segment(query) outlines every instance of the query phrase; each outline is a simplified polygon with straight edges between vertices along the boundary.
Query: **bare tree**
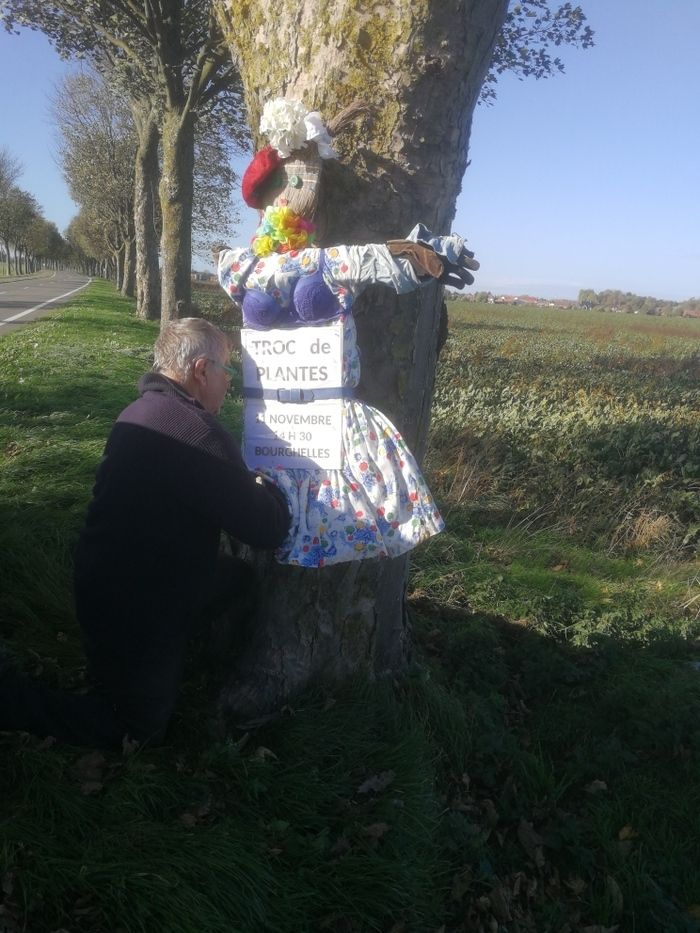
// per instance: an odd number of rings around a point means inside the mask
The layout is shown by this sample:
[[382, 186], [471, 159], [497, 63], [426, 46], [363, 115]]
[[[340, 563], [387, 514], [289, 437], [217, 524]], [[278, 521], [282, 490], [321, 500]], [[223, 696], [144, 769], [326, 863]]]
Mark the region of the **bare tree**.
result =
[[5, 147], [0, 147], [0, 198], [5, 197], [21, 175], [23, 170], [20, 161], [12, 156], [11, 152]]
[[59, 158], [73, 199], [89, 211], [103, 226], [105, 241], [110, 243], [117, 285], [125, 295], [133, 295], [135, 288], [133, 178], [136, 143], [130, 112], [121, 99], [96, 72], [85, 71], [64, 77], [53, 97], [52, 110], [59, 137]]
[[88, 275], [108, 277], [112, 263], [110, 244], [106, 240], [104, 236], [104, 230], [101, 220], [92, 216], [89, 210], [81, 209], [77, 215], [72, 219], [66, 231], [66, 241], [72, 263]]
[[28, 230], [35, 219], [41, 214], [38, 204], [31, 194], [13, 185], [0, 200], [0, 239], [3, 243], [7, 257], [8, 274], [11, 274], [11, 245], [14, 250], [14, 268], [15, 274], [21, 274], [23, 267], [24, 246]]
[[[14, 157], [7, 148], [3, 147], [0, 150], [0, 226], [6, 233], [11, 225], [12, 210], [9, 204], [3, 203], [17, 190], [15, 184], [22, 173], [22, 167], [20, 161]], [[3, 244], [4, 253], [6, 258], [8, 275], [11, 274], [11, 270], [9, 246], [9, 239], [5, 239], [0, 230], [0, 240]]]

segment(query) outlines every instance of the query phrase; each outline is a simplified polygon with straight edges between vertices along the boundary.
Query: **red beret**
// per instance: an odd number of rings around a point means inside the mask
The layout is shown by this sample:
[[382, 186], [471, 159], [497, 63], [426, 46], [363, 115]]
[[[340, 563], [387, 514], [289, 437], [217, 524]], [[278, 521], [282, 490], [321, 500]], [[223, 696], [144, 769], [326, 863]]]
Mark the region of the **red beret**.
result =
[[261, 196], [265, 187], [272, 177], [282, 162], [276, 149], [271, 146], [267, 146], [256, 153], [252, 161], [244, 173], [242, 180], [242, 193], [244, 201], [251, 207], [261, 209], [266, 206], [261, 200]]

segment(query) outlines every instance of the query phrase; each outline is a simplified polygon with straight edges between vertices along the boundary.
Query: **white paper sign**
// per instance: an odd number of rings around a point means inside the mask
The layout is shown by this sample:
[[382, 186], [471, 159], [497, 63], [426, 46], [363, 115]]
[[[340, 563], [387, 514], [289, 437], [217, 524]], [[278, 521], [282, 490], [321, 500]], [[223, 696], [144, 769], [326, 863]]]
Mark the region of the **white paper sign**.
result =
[[341, 442], [343, 408], [341, 398], [300, 401], [301, 397], [314, 398], [314, 390], [338, 389], [342, 384], [343, 326], [340, 321], [325, 325], [262, 331], [246, 328], [242, 330], [244, 387], [263, 391], [266, 397], [261, 399], [246, 399], [244, 422], [243, 456], [250, 469], [265, 467], [340, 469], [342, 463]]

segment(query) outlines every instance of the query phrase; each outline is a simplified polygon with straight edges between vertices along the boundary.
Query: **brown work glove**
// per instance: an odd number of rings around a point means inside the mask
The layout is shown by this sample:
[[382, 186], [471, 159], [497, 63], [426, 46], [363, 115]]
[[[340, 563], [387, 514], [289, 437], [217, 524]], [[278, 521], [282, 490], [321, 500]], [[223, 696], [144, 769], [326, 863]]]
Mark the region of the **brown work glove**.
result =
[[389, 240], [386, 244], [392, 256], [403, 258], [407, 259], [416, 273], [419, 277], [429, 276], [439, 280], [443, 275], [445, 271], [442, 261], [432, 248], [409, 240]]

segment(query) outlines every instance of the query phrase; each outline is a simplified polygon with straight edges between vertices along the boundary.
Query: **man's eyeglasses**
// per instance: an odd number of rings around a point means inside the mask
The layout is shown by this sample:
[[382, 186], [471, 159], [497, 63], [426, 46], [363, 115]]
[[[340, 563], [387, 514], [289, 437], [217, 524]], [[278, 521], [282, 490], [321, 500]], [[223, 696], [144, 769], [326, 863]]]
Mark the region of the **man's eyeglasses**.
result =
[[237, 370], [232, 366], [220, 363], [220, 362], [211, 358], [207, 358], [207, 361], [226, 372], [229, 377], [232, 378], [237, 374]]

